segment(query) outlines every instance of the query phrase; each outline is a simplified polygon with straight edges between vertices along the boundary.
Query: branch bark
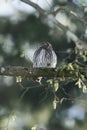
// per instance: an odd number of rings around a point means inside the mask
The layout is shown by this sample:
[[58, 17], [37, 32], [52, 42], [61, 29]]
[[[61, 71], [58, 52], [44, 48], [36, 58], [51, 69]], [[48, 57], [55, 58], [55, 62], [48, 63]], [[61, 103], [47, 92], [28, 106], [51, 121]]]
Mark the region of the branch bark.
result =
[[23, 2], [33, 7], [39, 12], [40, 12], [40, 14], [44, 15], [45, 10], [44, 10], [39, 6], [33, 2], [29, 0], [20, 0]]
[[87, 77], [87, 68], [84, 68], [84, 69], [80, 67], [79, 69], [71, 70], [65, 70], [67, 69], [60, 70], [62, 69], [57, 70], [56, 68], [32, 68], [28, 67], [14, 66], [9, 66], [7, 67], [0, 67], [0, 75], [7, 76], [13, 76], [15, 77], [20, 76], [24, 77], [28, 78], [27, 77], [31, 78], [38, 77], [61, 77], [59, 78], [64, 77], [68, 77], [77, 78], [77, 73], [83, 74], [85, 77], [86, 79]]

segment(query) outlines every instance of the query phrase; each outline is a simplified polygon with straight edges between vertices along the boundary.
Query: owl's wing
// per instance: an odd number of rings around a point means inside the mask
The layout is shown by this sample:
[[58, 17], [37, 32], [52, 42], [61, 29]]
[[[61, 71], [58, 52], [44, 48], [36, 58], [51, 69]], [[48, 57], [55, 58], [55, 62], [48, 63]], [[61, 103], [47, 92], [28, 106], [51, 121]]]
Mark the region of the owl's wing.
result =
[[51, 67], [54, 68], [56, 67], [57, 63], [57, 56], [55, 52], [53, 51], [55, 50], [52, 50], [52, 54], [51, 63]]

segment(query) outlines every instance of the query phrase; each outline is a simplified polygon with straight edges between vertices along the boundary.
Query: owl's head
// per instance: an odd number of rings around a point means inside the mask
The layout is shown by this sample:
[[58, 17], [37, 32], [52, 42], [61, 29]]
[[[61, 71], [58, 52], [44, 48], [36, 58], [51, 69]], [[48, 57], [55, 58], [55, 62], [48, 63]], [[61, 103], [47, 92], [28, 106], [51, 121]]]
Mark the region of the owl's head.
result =
[[41, 50], [42, 48], [45, 49], [52, 49], [52, 45], [48, 42], [43, 42], [41, 46]]

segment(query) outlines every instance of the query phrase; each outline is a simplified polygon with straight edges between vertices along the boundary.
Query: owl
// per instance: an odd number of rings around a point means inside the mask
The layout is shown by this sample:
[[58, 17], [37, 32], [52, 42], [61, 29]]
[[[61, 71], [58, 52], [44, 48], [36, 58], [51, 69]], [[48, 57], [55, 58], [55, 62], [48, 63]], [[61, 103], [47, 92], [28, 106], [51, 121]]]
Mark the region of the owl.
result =
[[33, 67], [36, 68], [55, 68], [57, 64], [57, 56], [53, 49], [51, 44], [48, 42], [44, 43], [46, 42], [42, 43], [42, 44], [35, 52], [33, 56]]

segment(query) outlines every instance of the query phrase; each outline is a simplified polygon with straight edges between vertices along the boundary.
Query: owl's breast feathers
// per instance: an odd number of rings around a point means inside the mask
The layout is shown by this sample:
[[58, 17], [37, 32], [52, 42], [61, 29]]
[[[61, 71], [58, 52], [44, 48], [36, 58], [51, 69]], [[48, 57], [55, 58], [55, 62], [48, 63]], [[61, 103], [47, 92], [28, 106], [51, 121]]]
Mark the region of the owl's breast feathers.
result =
[[47, 68], [55, 68], [57, 63], [57, 57], [53, 49], [51, 44], [47, 42], [48, 43], [43, 43], [42, 46], [39, 47], [35, 52], [33, 58], [33, 67], [36, 68], [44, 67]]

